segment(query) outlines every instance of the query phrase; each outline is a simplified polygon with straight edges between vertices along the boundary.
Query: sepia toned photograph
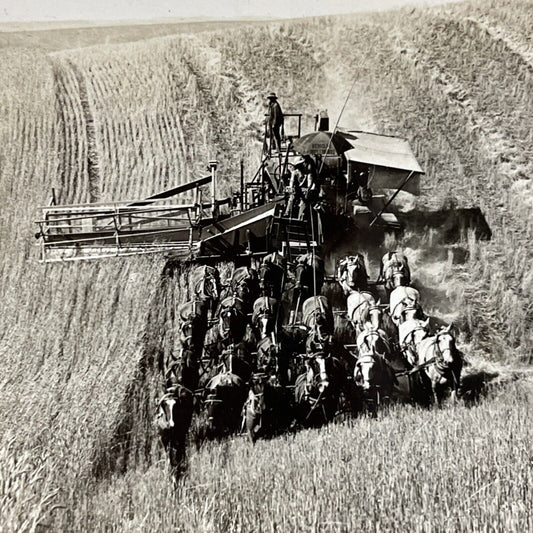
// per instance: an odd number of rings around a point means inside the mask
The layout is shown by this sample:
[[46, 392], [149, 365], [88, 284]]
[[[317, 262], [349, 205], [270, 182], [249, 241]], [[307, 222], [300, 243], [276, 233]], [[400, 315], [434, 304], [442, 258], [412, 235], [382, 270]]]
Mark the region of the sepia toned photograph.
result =
[[184, 533], [533, 532], [533, 4], [531, 0], [195, 0], [92, 0], [0, 0], [0, 533]]

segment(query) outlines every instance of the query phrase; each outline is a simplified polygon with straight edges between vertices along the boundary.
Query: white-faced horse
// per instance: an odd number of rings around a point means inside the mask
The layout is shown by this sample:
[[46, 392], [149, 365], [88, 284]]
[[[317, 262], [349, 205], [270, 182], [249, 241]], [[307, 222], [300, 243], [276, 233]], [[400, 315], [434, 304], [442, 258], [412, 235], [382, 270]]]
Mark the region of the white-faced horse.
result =
[[451, 388], [453, 398], [456, 399], [460, 383], [460, 376], [463, 364], [461, 352], [456, 347], [455, 340], [451, 332], [451, 326], [443, 327], [434, 335], [430, 335], [427, 327], [429, 322], [413, 319], [405, 322], [400, 326], [400, 339], [407, 352], [407, 356], [411, 364], [417, 365], [426, 377], [431, 387], [434, 400], [440, 407], [445, 389]]
[[372, 328], [367, 328], [360, 333], [357, 338], [357, 345], [359, 354], [354, 371], [354, 381], [362, 390], [363, 396], [368, 407], [370, 408], [371, 414], [375, 416], [377, 407], [384, 399], [393, 397], [394, 387], [397, 382], [393, 368], [389, 365], [388, 360], [391, 356], [391, 346], [384, 331]]
[[380, 277], [383, 281], [386, 290], [389, 295], [395, 288], [401, 286], [409, 286], [411, 281], [410, 271], [407, 258], [404, 254], [395, 251], [386, 253], [382, 259]]
[[186, 437], [188, 432], [192, 417], [193, 411], [193, 400], [194, 392], [181, 384], [177, 384], [166, 389], [165, 393], [158, 402], [155, 422], [163, 445], [168, 454], [170, 465], [175, 469], [179, 469], [183, 464], [185, 456]]
[[366, 290], [368, 283], [368, 277], [363, 255], [358, 253], [354, 255], [348, 256], [340, 260], [337, 272], [337, 279], [346, 296], [355, 291]]
[[379, 302], [377, 302], [372, 294], [368, 292], [352, 292], [347, 299], [347, 313], [348, 319], [352, 324], [358, 333], [364, 330], [366, 324], [375, 328], [379, 327], [379, 315], [381, 311], [379, 307]]
[[422, 340], [430, 336], [429, 325], [429, 319], [423, 320], [413, 318], [402, 322], [399, 326], [399, 344], [408, 362], [414, 367], [418, 362], [417, 348]]
[[419, 291], [411, 287], [400, 286], [394, 289], [391, 293], [389, 299], [389, 312], [393, 322], [398, 326], [401, 323], [411, 318], [419, 318], [422, 314], [422, 309], [420, 303], [420, 295]]

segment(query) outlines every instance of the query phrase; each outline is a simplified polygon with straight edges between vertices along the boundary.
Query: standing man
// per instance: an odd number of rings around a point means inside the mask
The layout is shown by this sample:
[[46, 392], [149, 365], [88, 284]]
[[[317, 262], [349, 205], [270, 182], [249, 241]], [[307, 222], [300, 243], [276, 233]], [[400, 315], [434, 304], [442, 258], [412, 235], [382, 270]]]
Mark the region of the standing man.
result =
[[269, 103], [269, 113], [268, 122], [271, 141], [270, 147], [272, 151], [273, 140], [275, 143], [275, 147], [279, 153], [281, 150], [281, 137], [280, 130], [282, 129], [284, 122], [284, 116], [279, 103], [278, 103], [276, 94], [273, 92], [267, 96]]

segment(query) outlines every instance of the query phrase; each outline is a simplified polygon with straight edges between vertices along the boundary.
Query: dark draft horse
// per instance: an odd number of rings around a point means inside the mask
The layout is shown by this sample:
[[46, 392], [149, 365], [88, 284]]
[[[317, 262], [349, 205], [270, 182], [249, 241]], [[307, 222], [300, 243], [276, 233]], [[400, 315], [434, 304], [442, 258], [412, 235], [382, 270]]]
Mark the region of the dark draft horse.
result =
[[220, 275], [218, 269], [211, 266], [203, 265], [196, 268], [190, 273], [190, 283], [192, 288], [193, 300], [198, 300], [205, 303], [210, 311], [211, 319], [214, 315], [221, 295], [221, 290]]
[[281, 298], [284, 283], [286, 275], [286, 260], [280, 253], [276, 251], [264, 257], [259, 268], [258, 273], [260, 290], [262, 296], [272, 297], [277, 299]]
[[280, 310], [278, 302], [275, 298], [266, 296], [261, 296], [256, 299], [253, 305], [252, 317], [251, 324], [257, 334], [262, 338], [278, 330], [280, 319], [279, 314]]
[[300, 299], [304, 300], [310, 296], [320, 294], [324, 281], [325, 272], [323, 259], [315, 253], [309, 252], [296, 258], [295, 276], [295, 286], [299, 291]]
[[178, 312], [180, 320], [180, 340], [182, 345], [192, 349], [197, 355], [201, 354], [208, 326], [208, 302], [199, 299], [186, 302], [179, 307]]
[[257, 271], [250, 267], [245, 266], [234, 269], [229, 286], [232, 295], [242, 301], [244, 314], [251, 314], [253, 302], [256, 300], [260, 293], [259, 280]]
[[251, 355], [242, 344], [229, 346], [221, 355], [221, 371], [210, 380], [206, 387], [207, 392], [205, 401], [208, 419], [207, 426], [207, 434], [212, 437], [220, 437], [227, 433], [231, 433], [240, 429], [241, 415], [248, 389], [247, 384], [251, 378], [254, 365]]
[[305, 357], [306, 371], [296, 378], [294, 393], [295, 413], [298, 422], [305, 426], [318, 426], [333, 420], [338, 411], [342, 392], [347, 390], [345, 369], [340, 360], [332, 355], [326, 345], [324, 350], [309, 354]]
[[289, 372], [289, 356], [283, 344], [276, 342], [276, 334], [260, 339], [257, 348], [257, 358], [256, 371], [252, 374], [248, 396], [243, 409], [243, 419], [242, 426], [246, 428], [251, 441], [255, 442], [256, 438], [272, 435], [287, 428], [292, 421], [291, 394], [287, 388]]
[[221, 301], [218, 312], [218, 316], [215, 323], [208, 330], [204, 340], [203, 349], [204, 360], [213, 362], [223, 350], [232, 344], [241, 342], [248, 328], [245, 305], [242, 299], [236, 296], [228, 296]]
[[245, 426], [252, 443], [260, 436], [271, 435], [288, 427], [292, 421], [291, 408], [291, 398], [287, 388], [294, 371], [294, 365], [291, 370], [292, 355], [299, 350], [296, 342], [282, 329], [278, 327], [278, 320], [277, 316], [278, 306], [275, 299], [262, 296], [255, 301], [252, 322], [259, 335], [256, 349], [257, 353], [256, 369], [252, 376], [248, 398], [243, 409], [243, 429]]
[[191, 423], [194, 407], [194, 399], [199, 377], [197, 356], [191, 349], [182, 349], [180, 355], [169, 363], [165, 375], [165, 392], [158, 402], [156, 417], [156, 425], [163, 445], [168, 454], [170, 465], [178, 471], [183, 465], [185, 456], [186, 438]]
[[303, 325], [310, 331], [315, 331], [322, 336], [333, 335], [334, 329], [334, 317], [329, 302], [325, 296], [319, 295], [321, 296], [313, 296], [305, 300], [302, 306]]

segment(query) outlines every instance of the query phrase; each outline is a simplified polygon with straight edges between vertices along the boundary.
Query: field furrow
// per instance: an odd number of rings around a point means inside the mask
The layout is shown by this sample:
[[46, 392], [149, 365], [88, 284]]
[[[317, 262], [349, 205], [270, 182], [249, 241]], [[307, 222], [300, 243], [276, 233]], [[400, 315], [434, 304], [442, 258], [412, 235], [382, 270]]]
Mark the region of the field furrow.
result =
[[[533, 530], [531, 453], [531, 367], [533, 348], [533, 275], [530, 266], [533, 249], [533, 47], [531, 2], [520, 0], [473, 0], [433, 9], [406, 9], [395, 12], [214, 27], [214, 31], [170, 35], [164, 38], [65, 50], [51, 54], [33, 48], [5, 47], [0, 50], [0, 195], [4, 200], [0, 222], [0, 427], [0, 477], [16, 484], [18, 492], [0, 491], [0, 523], [18, 531], [36, 513], [49, 530], [230, 531], [524, 531]], [[96, 263], [40, 265], [34, 247], [38, 206], [48, 203], [53, 186], [61, 203], [138, 199], [206, 174], [206, 162], [219, 158], [223, 194], [237, 187], [241, 157], [248, 177], [255, 172], [261, 149], [266, 93], [276, 91], [285, 112], [303, 112], [304, 131], [310, 131], [316, 111], [328, 108], [332, 128], [353, 84], [340, 125], [407, 137], [425, 170], [417, 210], [479, 206], [492, 229], [492, 241], [477, 242], [473, 233], [461, 237], [455, 247], [465, 255], [460, 264], [427, 258], [410, 232], [387, 244], [408, 250], [421, 290], [429, 295], [428, 309], [457, 320], [466, 361], [465, 376], [482, 380], [483, 392], [474, 402], [434, 411], [401, 406], [382, 411], [376, 421], [365, 417], [260, 442], [253, 447], [239, 437], [190, 450], [188, 475], [172, 486], [153, 425], [153, 409], [161, 387], [161, 362], [179, 349], [177, 306], [190, 296], [188, 269], [159, 257], [106, 260]], [[447, 253], [429, 232], [420, 238], [427, 255]]]

